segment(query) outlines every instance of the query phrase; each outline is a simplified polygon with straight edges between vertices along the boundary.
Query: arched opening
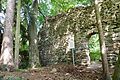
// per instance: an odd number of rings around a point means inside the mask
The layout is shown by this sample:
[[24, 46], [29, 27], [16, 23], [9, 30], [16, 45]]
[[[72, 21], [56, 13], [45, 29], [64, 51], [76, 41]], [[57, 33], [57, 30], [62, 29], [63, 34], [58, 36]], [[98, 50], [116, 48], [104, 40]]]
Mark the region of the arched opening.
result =
[[98, 34], [94, 34], [90, 36], [89, 41], [89, 47], [90, 53], [91, 61], [99, 61], [101, 56], [100, 51], [99, 37], [99, 35]]

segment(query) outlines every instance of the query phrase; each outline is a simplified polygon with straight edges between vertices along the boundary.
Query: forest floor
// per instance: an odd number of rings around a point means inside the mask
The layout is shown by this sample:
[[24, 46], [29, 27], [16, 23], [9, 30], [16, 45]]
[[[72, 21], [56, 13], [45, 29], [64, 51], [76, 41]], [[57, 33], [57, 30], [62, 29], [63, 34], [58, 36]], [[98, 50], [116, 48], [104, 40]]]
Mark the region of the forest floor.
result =
[[[60, 64], [52, 65], [48, 67], [44, 67], [37, 69], [33, 69], [23, 70], [11, 72], [0, 72], [0, 77], [4, 77], [4, 79], [2, 78], [0, 78], [0, 80], [102, 80], [102, 71], [101, 64], [94, 64], [94, 63], [88, 67], [84, 66], [76, 66], [65, 64]], [[113, 71], [114, 70], [109, 71], [112, 73]]]

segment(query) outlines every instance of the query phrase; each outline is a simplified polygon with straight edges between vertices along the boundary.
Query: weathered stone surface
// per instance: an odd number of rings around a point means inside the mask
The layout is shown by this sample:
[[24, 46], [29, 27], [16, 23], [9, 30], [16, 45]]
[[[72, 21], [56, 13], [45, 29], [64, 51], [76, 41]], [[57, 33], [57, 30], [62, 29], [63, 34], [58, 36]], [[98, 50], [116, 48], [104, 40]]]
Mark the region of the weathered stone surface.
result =
[[[82, 62], [82, 59], [88, 59], [88, 56], [83, 56], [89, 53], [88, 43], [89, 39], [92, 35], [97, 34], [96, 20], [94, 6], [92, 5], [93, 6], [82, 7], [78, 7], [71, 9], [67, 12], [62, 14], [57, 15], [53, 17], [48, 17], [47, 16], [46, 21], [43, 27], [39, 33], [39, 45], [40, 53], [42, 56], [44, 60], [46, 60], [45, 64], [46, 63], [54, 63], [59, 62], [59, 60], [63, 61], [67, 61], [68, 55], [72, 55], [70, 53], [66, 53], [66, 48], [68, 44], [66, 38], [66, 37], [68, 34], [68, 32], [73, 32], [75, 36], [75, 40], [76, 52], [75, 56], [77, 56], [76, 61]], [[101, 15], [103, 28], [105, 36], [106, 43], [107, 49], [107, 53], [110, 54], [118, 53], [118, 47], [120, 47], [120, 11], [119, 6], [120, 8], [120, 2], [117, 2], [105, 0], [102, 4], [101, 2]], [[58, 56], [62, 56], [65, 55], [64, 57], [60, 57]], [[84, 43], [85, 41], [85, 45]]]

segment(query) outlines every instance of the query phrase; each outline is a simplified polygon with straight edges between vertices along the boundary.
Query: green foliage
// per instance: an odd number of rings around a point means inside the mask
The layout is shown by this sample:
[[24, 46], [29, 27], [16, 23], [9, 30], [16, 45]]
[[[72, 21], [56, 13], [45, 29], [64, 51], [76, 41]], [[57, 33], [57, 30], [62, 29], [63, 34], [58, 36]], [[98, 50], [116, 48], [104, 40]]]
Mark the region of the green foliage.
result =
[[[49, 14], [47, 4], [46, 4], [42, 2], [41, 4], [40, 2], [40, 6], [39, 4], [42, 14], [47, 15]], [[42, 8], [42, 9], [41, 10], [41, 8]]]
[[3, 4], [0, 4], [2, 8], [2, 9], [5, 13], [6, 6], [7, 4], [7, 0], [1, 0], [1, 3]]
[[96, 61], [100, 60], [100, 51], [92, 51], [94, 52], [90, 52], [90, 56], [92, 61]]
[[61, 12], [63, 12], [67, 11], [71, 8], [75, 8], [74, 7], [82, 5], [82, 4], [85, 5], [89, 4], [91, 0], [50, 0], [52, 1], [48, 0], [41, 0], [40, 4], [39, 5], [40, 8], [42, 13], [46, 16], [49, 15], [54, 16]]
[[50, 11], [51, 15], [55, 15], [61, 12], [63, 12], [67, 11], [71, 8], [72, 8], [82, 5], [86, 5], [90, 3], [90, 0], [51, 0], [51, 6], [52, 6], [50, 10], [52, 11]]
[[38, 19], [40, 23], [40, 24], [44, 23], [44, 16], [41, 15], [41, 13], [38, 17]]
[[100, 49], [99, 38], [98, 34], [96, 34], [92, 36], [91, 37], [89, 41], [89, 45], [90, 53], [91, 60], [96, 61], [94, 60], [99, 60], [101, 55], [100, 54]]
[[56, 0], [58, 1], [54, 0], [51, 0], [52, 6], [51, 11], [51, 15], [54, 15], [56, 13], [67, 11], [68, 9], [73, 8], [76, 4], [78, 2], [71, 0]]
[[28, 50], [29, 45], [26, 43], [24, 44], [22, 44], [20, 48], [20, 51], [23, 51]]
[[24, 24], [22, 25], [21, 25], [21, 29], [20, 33], [21, 37], [20, 42], [20, 51], [28, 50], [29, 45], [28, 44], [28, 35], [26, 27], [26, 25], [21, 22], [21, 24]]

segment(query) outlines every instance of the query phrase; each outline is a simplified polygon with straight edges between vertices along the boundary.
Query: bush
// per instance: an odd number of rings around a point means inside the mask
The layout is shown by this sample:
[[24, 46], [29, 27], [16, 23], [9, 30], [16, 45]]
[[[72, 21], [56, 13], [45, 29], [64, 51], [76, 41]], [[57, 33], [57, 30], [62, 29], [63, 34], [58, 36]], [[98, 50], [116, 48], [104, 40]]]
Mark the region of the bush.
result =
[[91, 61], [99, 61], [101, 56], [99, 49], [98, 51], [96, 51], [90, 52]]

